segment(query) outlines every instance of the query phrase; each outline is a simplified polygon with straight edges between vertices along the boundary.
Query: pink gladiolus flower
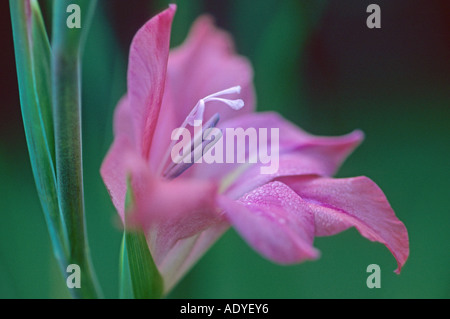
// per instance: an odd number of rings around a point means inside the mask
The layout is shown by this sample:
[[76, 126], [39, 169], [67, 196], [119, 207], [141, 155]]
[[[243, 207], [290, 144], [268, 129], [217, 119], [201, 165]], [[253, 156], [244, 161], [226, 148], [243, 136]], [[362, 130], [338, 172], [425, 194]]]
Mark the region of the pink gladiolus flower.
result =
[[[396, 217], [385, 196], [375, 183], [365, 177], [335, 179], [331, 177], [345, 159], [364, 138], [360, 130], [341, 137], [319, 137], [308, 134], [275, 113], [256, 113], [250, 62], [235, 53], [230, 35], [214, 27], [210, 17], [201, 17], [195, 23], [185, 43], [169, 53], [170, 31], [176, 7], [172, 5], [149, 21], [137, 33], [131, 45], [128, 69], [128, 91], [117, 107], [114, 120], [114, 142], [103, 163], [101, 173], [116, 209], [123, 219], [127, 179], [131, 178], [131, 185], [135, 200], [134, 214], [145, 231], [149, 247], [156, 264], [164, 279], [165, 291], [169, 290], [216, 240], [232, 225], [255, 250], [272, 261], [283, 264], [290, 264], [318, 258], [319, 252], [313, 246], [314, 237], [333, 235], [353, 226], [367, 239], [384, 243], [396, 258], [399, 272], [410, 252], [406, 227]], [[214, 119], [211, 125], [220, 129], [231, 128], [279, 128], [279, 170], [272, 174], [260, 174], [261, 164], [199, 163], [188, 165], [174, 164], [167, 159], [173, 130], [190, 122], [194, 118]], [[229, 92], [214, 94], [230, 88]]]

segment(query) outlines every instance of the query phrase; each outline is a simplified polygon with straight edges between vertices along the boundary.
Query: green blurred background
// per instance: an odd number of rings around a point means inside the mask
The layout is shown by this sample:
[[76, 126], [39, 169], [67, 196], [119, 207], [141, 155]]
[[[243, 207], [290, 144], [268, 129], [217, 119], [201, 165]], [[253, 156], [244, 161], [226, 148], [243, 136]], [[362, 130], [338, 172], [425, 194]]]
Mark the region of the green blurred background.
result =
[[[394, 274], [395, 260], [383, 245], [366, 241], [353, 228], [334, 237], [318, 238], [314, 244], [323, 252], [319, 260], [289, 267], [275, 265], [259, 256], [232, 230], [219, 240], [168, 297], [177, 298], [450, 298], [450, 292], [450, 41], [450, 3], [446, 0], [377, 0], [283, 1], [269, 0], [205, 1], [180, 0], [173, 27], [173, 46], [181, 44], [194, 18], [207, 11], [214, 16], [218, 25], [233, 34], [239, 54], [249, 57], [254, 67], [259, 110], [276, 110], [311, 133], [322, 135], [340, 135], [358, 128], [366, 132], [366, 140], [346, 162], [339, 173], [339, 177], [365, 175], [373, 179], [385, 192], [398, 217], [404, 222], [409, 232], [411, 254], [400, 276]], [[99, 0], [84, 56], [83, 91], [83, 140], [87, 226], [94, 264], [106, 297], [118, 298], [118, 263], [121, 234], [118, 219], [99, 174], [99, 168], [112, 140], [112, 115], [116, 103], [126, 90], [126, 64], [129, 44], [134, 33], [150, 17], [167, 6], [168, 1], [126, 0]], [[0, 298], [61, 298], [69, 296], [51, 251], [50, 243], [31, 172], [20, 113], [8, 3], [2, 0], [0, 5], [2, 45], [0, 64], [0, 179]], [[366, 27], [366, 8], [371, 3], [379, 3], [382, 13], [382, 29], [371, 30]], [[373, 262], [381, 266], [381, 289], [368, 289], [366, 267]]]

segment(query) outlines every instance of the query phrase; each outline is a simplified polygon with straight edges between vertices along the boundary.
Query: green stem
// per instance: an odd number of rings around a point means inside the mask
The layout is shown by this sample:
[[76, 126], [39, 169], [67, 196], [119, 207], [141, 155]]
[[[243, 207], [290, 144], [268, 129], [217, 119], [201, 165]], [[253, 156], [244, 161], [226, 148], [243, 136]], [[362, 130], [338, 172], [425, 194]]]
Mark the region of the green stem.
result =
[[[80, 29], [69, 29], [66, 24], [66, 7], [75, 1], [58, 0], [54, 2], [53, 21], [53, 40], [52, 79], [54, 118], [56, 161], [57, 189], [60, 208], [66, 226], [70, 244], [68, 262], [70, 264], [77, 264], [81, 270], [81, 288], [70, 290], [74, 298], [98, 298], [101, 294], [91, 263], [87, 239], [85, 221], [82, 154], [81, 121], [81, 69], [80, 46], [86, 24]], [[89, 8], [87, 1], [78, 1], [82, 10]]]

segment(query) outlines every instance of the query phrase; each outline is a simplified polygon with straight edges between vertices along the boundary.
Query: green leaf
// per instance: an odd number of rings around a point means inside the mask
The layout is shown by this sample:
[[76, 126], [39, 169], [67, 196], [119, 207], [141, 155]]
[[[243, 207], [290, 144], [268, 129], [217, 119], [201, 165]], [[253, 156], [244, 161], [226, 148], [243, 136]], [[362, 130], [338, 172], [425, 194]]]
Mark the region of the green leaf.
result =
[[[74, 45], [68, 49], [56, 41], [58, 55], [56, 59], [49, 42], [39, 5], [38, 0], [10, 0], [10, 5], [22, 114], [32, 168], [39, 196], [43, 209], [55, 254], [59, 262], [63, 274], [67, 276], [66, 268], [68, 264], [78, 264], [83, 272], [81, 289], [70, 289], [74, 297], [94, 298], [101, 295], [92, 269], [85, 234], [81, 162], [80, 103], [79, 50], [74, 51]], [[61, 29], [59, 40], [65, 40], [64, 30], [68, 28], [65, 24], [60, 26], [53, 24]], [[96, 1], [83, 1], [91, 12]], [[56, 20], [61, 22], [66, 15], [64, 11]], [[76, 45], [81, 44], [78, 38]], [[61, 4], [62, 0], [54, 3]]]
[[121, 259], [120, 268], [120, 288], [119, 295], [121, 299], [134, 299], [133, 286], [132, 288], [130, 269], [128, 261], [128, 255], [126, 245], [126, 234], [124, 233], [121, 246], [120, 261]]
[[32, 47], [31, 58], [33, 69], [33, 79], [35, 87], [36, 99], [41, 117], [48, 149], [53, 164], [55, 161], [55, 153], [54, 134], [52, 110], [51, 98], [52, 94], [51, 89], [51, 49], [49, 40], [46, 31], [40, 8], [37, 0], [31, 0], [32, 17], [31, 22], [31, 33]]
[[22, 115], [31, 164], [39, 197], [42, 205], [56, 257], [60, 260], [64, 260], [67, 252], [66, 238], [60, 216], [57, 196], [54, 157], [53, 125], [50, 84], [50, 65], [51, 53], [48, 38], [44, 27], [41, 13], [37, 1], [33, 0], [10, 0], [10, 7], [19, 87]]
[[125, 231], [124, 242], [124, 256], [126, 256], [128, 260], [129, 273], [131, 286], [134, 298], [139, 299], [154, 299], [161, 298], [163, 291], [163, 283], [162, 279], [150, 253], [145, 237], [142, 231]]
[[[136, 228], [128, 228], [126, 224], [123, 238], [121, 258], [121, 287], [120, 292], [121, 298], [152, 299], [161, 298], [163, 293], [163, 280], [155, 264], [151, 254], [143, 230]], [[126, 212], [125, 221], [133, 209], [134, 203], [131, 186], [129, 182], [126, 203]]]

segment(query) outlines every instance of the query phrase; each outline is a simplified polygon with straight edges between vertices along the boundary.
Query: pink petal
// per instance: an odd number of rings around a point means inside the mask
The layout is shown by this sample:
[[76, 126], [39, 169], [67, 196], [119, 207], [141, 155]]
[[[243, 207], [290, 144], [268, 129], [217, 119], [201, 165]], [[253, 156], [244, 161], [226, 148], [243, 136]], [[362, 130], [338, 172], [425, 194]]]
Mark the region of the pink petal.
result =
[[[259, 112], [245, 115], [222, 122], [220, 127], [224, 128], [227, 127], [241, 127], [245, 129], [252, 127], [257, 129], [264, 128], [278, 128], [280, 132], [280, 149], [285, 150], [290, 150], [302, 148], [308, 146], [334, 146], [339, 151], [346, 153], [346, 155], [354, 149], [358, 144], [346, 145], [348, 144], [342, 144], [338, 137], [317, 136], [306, 132], [296, 125], [282, 117], [279, 113], [273, 112]], [[360, 134], [358, 139], [352, 142], [361, 142], [363, 138], [362, 132], [356, 131]]]
[[404, 225], [396, 216], [381, 189], [372, 181], [366, 177], [362, 177], [339, 179], [317, 177], [303, 177], [299, 176], [279, 179], [291, 187], [300, 197], [309, 202], [315, 217], [315, 236], [329, 236], [340, 232], [352, 226], [357, 228], [361, 235], [372, 241], [377, 241], [387, 246], [397, 260], [398, 266], [397, 272], [398, 274], [409, 256], [409, 243], [407, 230]]
[[127, 162], [131, 178], [133, 192], [135, 200], [135, 206], [133, 210], [133, 215], [135, 219], [146, 231], [150, 232], [152, 252], [157, 263], [162, 262], [168, 252], [178, 240], [190, 237], [199, 233], [217, 222], [221, 221], [220, 215], [216, 212], [215, 203], [215, 196], [217, 192], [217, 184], [207, 181], [181, 180], [177, 179], [170, 181], [154, 177], [145, 161], [135, 156], [133, 163], [129, 158]]
[[115, 110], [114, 115], [114, 126], [113, 124], [114, 132], [115, 137], [122, 135], [126, 137], [130, 141], [132, 145], [136, 146], [136, 141], [135, 134], [134, 125], [132, 117], [132, 111], [129, 104], [127, 96], [124, 96], [119, 102]]
[[[167, 78], [163, 101], [151, 150], [150, 166], [156, 171], [161, 164], [161, 161], [171, 142], [171, 134], [173, 130], [181, 126], [185, 119], [199, 100], [211, 94], [237, 85], [241, 85], [241, 94], [232, 94], [224, 96], [228, 99], [243, 99], [246, 105], [239, 111], [233, 110], [225, 104], [217, 102], [208, 102], [204, 114], [204, 121], [208, 120], [213, 114], [220, 113], [220, 123], [228, 118], [237, 117], [254, 111], [254, 103], [253, 72], [249, 61], [245, 58], [236, 54], [234, 50], [234, 46], [230, 36], [225, 32], [216, 28], [211, 18], [204, 16], [197, 19], [190, 32], [186, 41], [179, 47], [171, 51], [168, 63]], [[185, 173], [183, 177], [192, 176], [192, 169]]]
[[180, 278], [204, 252], [219, 236], [221, 232], [212, 233], [207, 236], [201, 235], [211, 228], [216, 228], [224, 223], [222, 216], [217, 212], [215, 201], [217, 186], [214, 182], [177, 179], [169, 181], [155, 177], [145, 161], [136, 156], [133, 160], [128, 159], [127, 163], [131, 177], [132, 187], [135, 200], [135, 205], [132, 212], [134, 219], [145, 231], [152, 255], [160, 271], [163, 275], [167, 285], [176, 282], [176, 278]]
[[130, 176], [134, 203], [131, 211], [130, 228], [134, 222], [144, 229], [151, 253], [159, 270], [163, 276], [165, 284], [165, 290], [168, 291], [220, 236], [229, 226], [218, 213], [216, 208], [215, 199], [217, 192], [217, 184], [208, 181], [182, 180], [168, 181], [155, 177], [147, 162], [129, 146], [129, 140], [120, 135], [115, 141], [109, 153], [102, 166], [101, 173], [113, 201], [123, 220], [125, 196], [127, 188], [126, 181]]
[[134, 123], [138, 148], [144, 157], [148, 157], [163, 97], [165, 84], [170, 42], [170, 35], [172, 20], [176, 9], [176, 5], [170, 5], [168, 9], [157, 15], [150, 20], [138, 31], [133, 40], [130, 49], [127, 81], [128, 85], [128, 99], [132, 118]]
[[138, 212], [137, 216], [141, 225], [146, 229], [150, 231], [151, 244], [152, 252], [157, 263], [161, 263], [170, 249], [175, 245], [177, 241], [198, 234], [221, 220], [216, 211], [214, 199], [217, 192], [217, 187], [214, 183], [185, 180], [174, 180], [169, 182], [161, 180], [154, 180], [145, 187], [139, 189], [137, 197], [138, 202], [137, 205]]
[[134, 152], [134, 148], [130, 140], [125, 133], [116, 137], [102, 164], [100, 171], [102, 177], [114, 205], [123, 221], [124, 216], [125, 204], [125, 199], [127, 184], [127, 168], [124, 164], [124, 159], [128, 153]]
[[[220, 125], [221, 128], [244, 128], [242, 129], [254, 128], [258, 131], [262, 128], [267, 128], [268, 139], [271, 135], [270, 131], [273, 127], [279, 129], [279, 170], [272, 174], [261, 174], [261, 167], [270, 165], [259, 162], [255, 164], [247, 164], [242, 168], [242, 173], [237, 175], [231, 183], [229, 176], [233, 175], [241, 164], [194, 164], [192, 176], [200, 178], [211, 178], [217, 180], [226, 180], [227, 185], [226, 190], [227, 195], [237, 199], [245, 193], [272, 180], [277, 177], [281, 176], [314, 174], [328, 176], [333, 175], [346, 158], [362, 141], [364, 134], [360, 131], [355, 131], [347, 135], [335, 137], [327, 137], [315, 136], [307, 133], [283, 118], [279, 114], [271, 112], [255, 113], [231, 119]], [[247, 142], [246, 149], [248, 163], [249, 147]], [[227, 141], [226, 136], [223, 136], [225, 146]], [[270, 138], [267, 143], [271, 144]]]
[[215, 27], [212, 19], [206, 15], [197, 19], [194, 23], [185, 42], [170, 53], [167, 75], [167, 80], [172, 92], [178, 117], [177, 124], [181, 125], [186, 117], [199, 100], [213, 93], [235, 86], [240, 85], [242, 89], [240, 94], [227, 95], [226, 98], [233, 99], [241, 98], [245, 103], [245, 107], [238, 111], [233, 110], [219, 102], [209, 102], [206, 107], [205, 114], [205, 120], [209, 119], [213, 114], [220, 112], [222, 120], [254, 111], [253, 71], [249, 61], [245, 58], [235, 53], [233, 41], [227, 33]]
[[319, 253], [312, 245], [314, 237], [314, 216], [308, 203], [303, 200], [285, 184], [278, 182], [271, 182], [245, 195], [240, 201], [234, 201], [224, 197], [219, 198], [219, 204], [224, 211], [226, 217], [230, 222], [252, 247], [267, 258], [282, 264], [296, 263], [309, 259], [314, 259], [318, 257]]
[[158, 268], [165, 279], [164, 283], [166, 292], [170, 291], [175, 284], [179, 281], [202, 256], [211, 246], [216, 240], [222, 236], [225, 231], [230, 227], [227, 221], [221, 221], [211, 226], [200, 233], [184, 239], [179, 240], [167, 254], [163, 261], [159, 264]]
[[168, 151], [171, 143], [172, 142], [171, 137], [172, 132], [182, 124], [178, 122], [179, 111], [176, 108], [177, 104], [173, 100], [173, 94], [171, 94], [171, 88], [167, 81], [162, 104], [155, 130], [150, 152], [149, 165], [153, 172], [157, 173], [165, 155]]
[[166, 292], [170, 289], [223, 233], [229, 226], [216, 211], [215, 198], [217, 191], [217, 184], [208, 181], [182, 180], [167, 181], [155, 177], [148, 164], [134, 149], [126, 135], [119, 135], [115, 140], [101, 168], [101, 174], [115, 206], [123, 221], [127, 186], [127, 178], [131, 177], [132, 187], [135, 203], [132, 213], [132, 222], [137, 223], [144, 228], [152, 255], [164, 279]]
[[261, 174], [260, 172], [261, 166], [265, 166], [269, 164], [262, 165], [260, 164], [253, 164], [240, 175], [236, 179], [225, 191], [224, 193], [231, 198], [236, 199], [240, 198], [244, 194], [277, 178], [285, 176], [308, 175], [330, 175], [329, 164], [326, 160], [327, 159], [321, 160], [309, 154], [303, 154], [300, 152], [281, 154], [279, 158], [279, 168], [277, 172], [272, 174]]

